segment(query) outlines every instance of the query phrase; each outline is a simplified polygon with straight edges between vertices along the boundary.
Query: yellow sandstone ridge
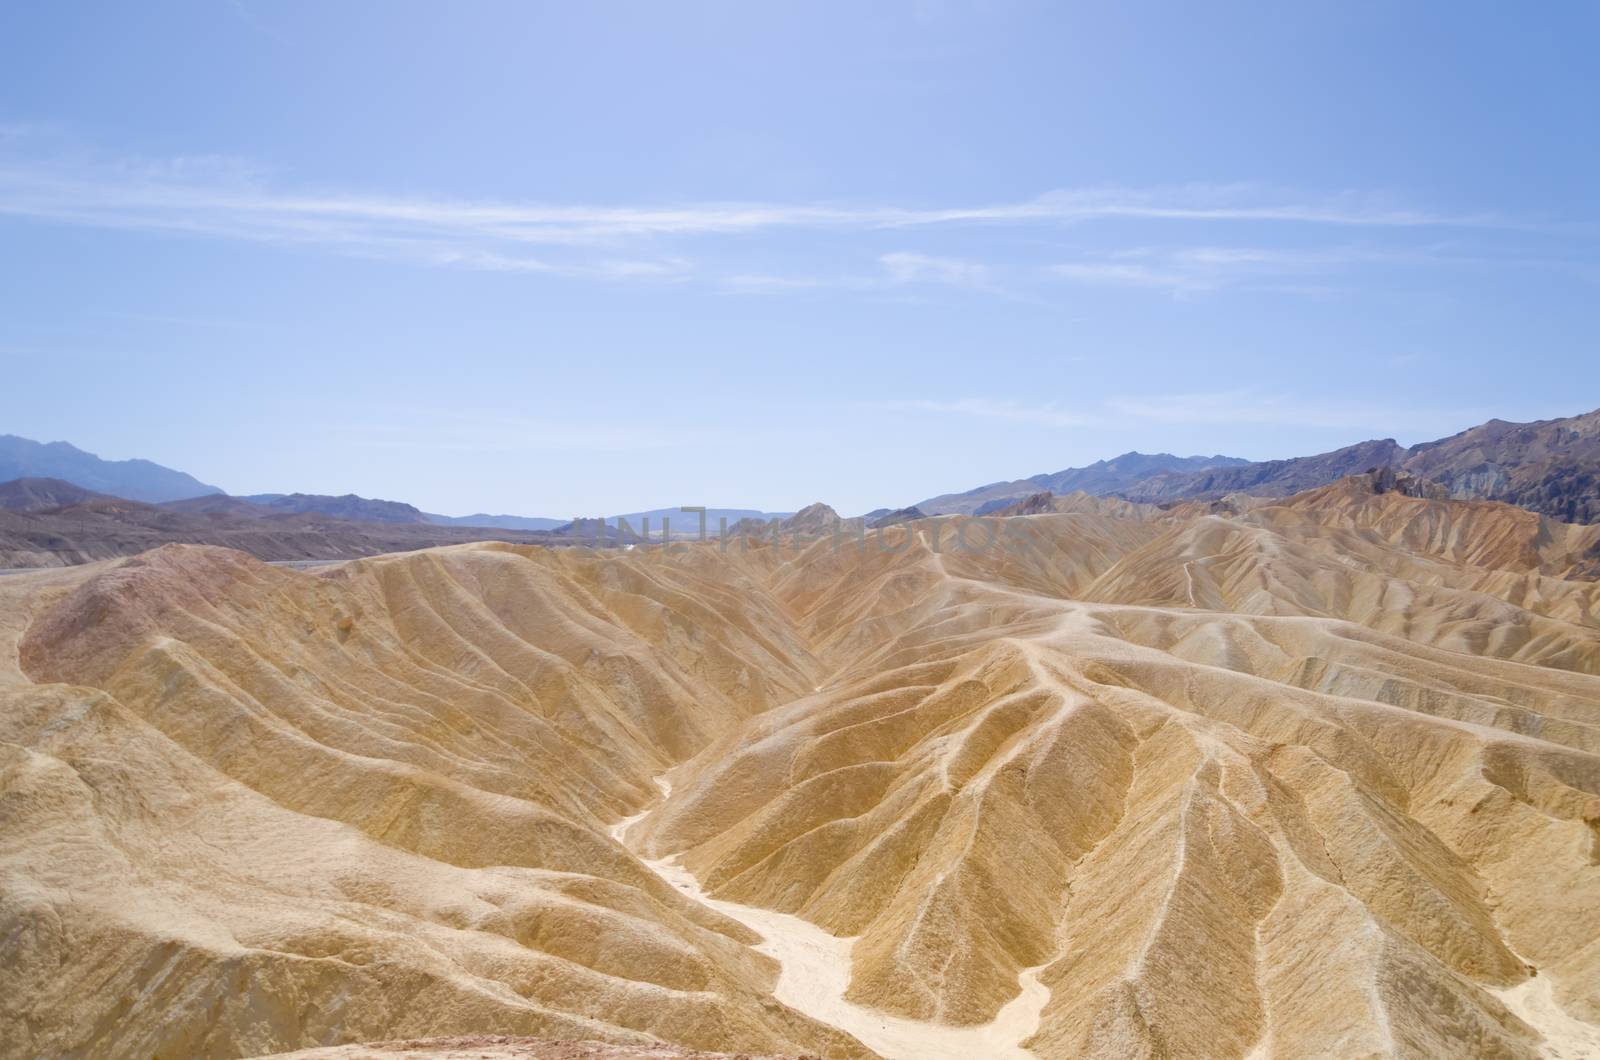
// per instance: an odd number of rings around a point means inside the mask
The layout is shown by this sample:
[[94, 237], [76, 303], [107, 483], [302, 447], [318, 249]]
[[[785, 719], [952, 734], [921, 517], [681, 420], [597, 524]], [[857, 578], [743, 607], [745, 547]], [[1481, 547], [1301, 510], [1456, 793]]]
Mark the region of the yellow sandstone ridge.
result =
[[[1500, 505], [1375, 493], [1358, 478], [1285, 500], [1157, 507], [1059, 497], [1048, 512], [971, 522], [919, 520], [841, 547], [826, 535], [799, 550], [769, 539], [622, 552], [473, 545], [362, 560], [311, 573], [274, 568], [225, 549], [171, 545], [129, 560], [0, 581], [0, 1052], [8, 1056], [240, 1056], [410, 1037], [507, 1035], [768, 1054], [1081, 1057], [1574, 1056], [1600, 1037], [1600, 533]], [[803, 982], [794, 946], [816, 940]]]

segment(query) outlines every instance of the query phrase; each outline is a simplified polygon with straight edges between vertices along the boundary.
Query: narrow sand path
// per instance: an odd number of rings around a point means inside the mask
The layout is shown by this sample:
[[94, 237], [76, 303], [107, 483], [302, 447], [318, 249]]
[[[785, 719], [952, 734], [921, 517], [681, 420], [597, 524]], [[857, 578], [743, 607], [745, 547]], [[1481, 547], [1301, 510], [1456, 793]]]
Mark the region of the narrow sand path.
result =
[[1553, 995], [1553, 985], [1548, 976], [1535, 976], [1513, 987], [1489, 990], [1509, 1009], [1543, 1036], [1541, 1054], [1548, 1060], [1572, 1060], [1600, 1057], [1600, 1027], [1573, 1018], [1560, 1007]]
[[[990, 1024], [957, 1027], [899, 1017], [846, 1000], [854, 938], [840, 938], [797, 916], [721, 900], [706, 895], [693, 875], [672, 857], [642, 862], [675, 888], [759, 933], [764, 941], [754, 948], [778, 961], [782, 970], [773, 994], [777, 1000], [815, 1019], [849, 1033], [888, 1060], [1034, 1060], [1034, 1055], [1018, 1044], [1036, 1031], [1050, 991], [1037, 978], [1044, 965], [1024, 970], [1018, 978], [1023, 991], [1002, 1008]], [[616, 823], [609, 831], [621, 843], [629, 827], [652, 811], [647, 810]], [[657, 777], [664, 797], [670, 793], [670, 783]]]

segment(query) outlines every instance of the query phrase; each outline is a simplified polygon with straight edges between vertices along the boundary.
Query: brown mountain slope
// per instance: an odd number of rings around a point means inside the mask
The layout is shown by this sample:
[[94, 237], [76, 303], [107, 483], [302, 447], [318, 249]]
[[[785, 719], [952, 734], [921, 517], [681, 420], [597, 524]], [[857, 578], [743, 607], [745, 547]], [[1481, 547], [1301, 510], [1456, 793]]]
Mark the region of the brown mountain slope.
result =
[[960, 493], [939, 495], [919, 502], [914, 506], [929, 514], [987, 514], [1041, 491], [1064, 494], [1082, 491], [1096, 496], [1115, 493], [1157, 473], [1180, 474], [1215, 468], [1245, 465], [1248, 461], [1223, 455], [1179, 457], [1167, 453], [1151, 454], [1129, 452], [1108, 460], [1101, 460], [1087, 466], [1032, 476], [1026, 479], [993, 483]]
[[158, 506], [96, 494], [76, 498], [72, 492], [16, 488], [10, 492], [17, 509], [0, 504], [0, 569], [62, 566], [136, 554], [170, 543], [215, 545], [237, 549], [268, 561], [342, 559], [480, 540], [565, 543], [578, 540], [564, 534], [422, 524], [361, 522], [317, 514], [273, 514], [264, 510], [240, 511], [238, 499], [215, 496]]
[[266, 516], [272, 514], [271, 510], [243, 498], [220, 493], [173, 501], [163, 502], [160, 506], [167, 510], [177, 512], [215, 514], [229, 514], [256, 517]]
[[1154, 519], [1161, 514], [1156, 506], [1135, 504], [1116, 497], [1094, 496], [1080, 490], [1060, 497], [1046, 490], [1022, 499], [1011, 505], [988, 514], [995, 516], [1033, 515], [1053, 513], [1086, 512], [1117, 517], [1144, 518]]
[[1407, 452], [1391, 439], [1364, 442], [1325, 454], [1212, 469], [1186, 474], [1158, 473], [1119, 492], [1129, 500], [1151, 503], [1188, 499], [1214, 499], [1236, 492], [1262, 496], [1285, 496], [1323, 485], [1342, 477], [1363, 472], [1371, 468], [1401, 464]]
[[362, 497], [352, 494], [334, 496], [295, 493], [250, 495], [241, 499], [272, 512], [283, 514], [314, 514], [367, 522], [410, 524], [428, 523], [428, 519], [420, 510], [407, 503]]
[[14, 512], [27, 513], [47, 511], [85, 502], [95, 499], [109, 500], [113, 499], [61, 480], [49, 478], [19, 478], [0, 484], [0, 509]]
[[1493, 420], [1453, 436], [1403, 449], [1390, 439], [1365, 442], [1326, 454], [1187, 473], [1160, 472], [1117, 491], [1131, 500], [1166, 503], [1191, 499], [1210, 500], [1235, 492], [1261, 496], [1286, 496], [1377, 467], [1393, 467], [1439, 484], [1451, 496], [1461, 499], [1487, 499], [1513, 504], [1568, 523], [1600, 523], [1600, 410], [1577, 416], [1522, 424]]
[[1492, 499], [1523, 506], [1569, 523], [1600, 523], [1600, 409], [1582, 416], [1524, 424], [1493, 420], [1452, 437], [1413, 448], [1403, 466], [1408, 470], [1441, 483], [1456, 497]]
[[7, 1055], [227, 1055], [419, 1035], [507, 1033], [776, 1052], [923, 1057], [1539, 1056], [1541, 1035], [1572, 1051], [1600, 1018], [1600, 598], [1587, 572], [1596, 534], [1502, 505], [1428, 500], [1355, 480], [1277, 502], [1158, 510], [1097, 502], [1002, 520], [917, 520], [845, 546], [752, 540], [616, 552], [477, 545], [359, 561], [315, 574], [278, 570], [224, 550], [171, 547], [113, 565], [0, 580], [0, 936], [19, 940], [0, 973], [0, 1040]]

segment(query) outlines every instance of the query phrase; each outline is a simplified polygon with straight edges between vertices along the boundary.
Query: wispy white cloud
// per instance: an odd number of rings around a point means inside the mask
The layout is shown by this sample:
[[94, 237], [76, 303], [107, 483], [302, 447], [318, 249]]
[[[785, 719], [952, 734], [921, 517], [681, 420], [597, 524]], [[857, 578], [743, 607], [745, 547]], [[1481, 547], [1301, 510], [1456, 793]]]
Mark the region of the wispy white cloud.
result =
[[684, 278], [693, 271], [693, 264], [686, 258], [675, 256], [649, 260], [599, 259], [584, 263], [554, 263], [525, 255], [507, 254], [470, 248], [449, 247], [418, 255], [423, 263], [445, 266], [456, 266], [488, 271], [537, 273], [604, 280], [667, 280]]
[[[645, 236], [733, 234], [780, 228], [911, 228], [977, 222], [1002, 224], [1077, 223], [1109, 219], [1250, 221], [1370, 227], [1477, 227], [1502, 224], [1489, 216], [1446, 216], [1357, 205], [1191, 205], [1184, 202], [1217, 197], [1219, 192], [1185, 188], [1162, 194], [1140, 190], [1057, 191], [1021, 203], [949, 208], [861, 207], [795, 203], [695, 203], [672, 206], [620, 206], [485, 202], [343, 194], [312, 195], [273, 190], [257, 180], [229, 185], [195, 178], [227, 176], [218, 159], [180, 159], [165, 164], [114, 167], [85, 173], [8, 165], [0, 168], [0, 210], [67, 221], [149, 227], [190, 227], [225, 234], [259, 234], [282, 229], [289, 235], [357, 233], [379, 226], [385, 231], [470, 233], [525, 243], [566, 245]], [[254, 173], [240, 164], [238, 177]]]
[[1116, 251], [1099, 260], [1054, 264], [1045, 269], [1053, 278], [1086, 284], [1127, 286], [1162, 290], [1181, 296], [1221, 290], [1225, 288], [1279, 286], [1286, 280], [1302, 281], [1310, 277], [1325, 276], [1361, 265], [1439, 263], [1442, 259], [1413, 251], [1405, 254], [1352, 247], [1327, 247], [1292, 249], [1205, 245], [1158, 248], [1133, 248]]
[[879, 262], [886, 272], [889, 282], [898, 284], [935, 283], [981, 291], [997, 290], [992, 280], [990, 267], [984, 264], [955, 258], [904, 252], [894, 252], [880, 255]]
[[1095, 286], [1118, 286], [1163, 291], [1181, 298], [1226, 290], [1260, 290], [1329, 293], [1358, 270], [1379, 268], [1400, 269], [1536, 269], [1562, 272], [1591, 278], [1595, 272], [1583, 259], [1557, 256], [1467, 252], [1457, 243], [1413, 242], [1403, 245], [1348, 244], [1275, 247], [1212, 245], [1121, 248], [1094, 259], [1048, 265], [1042, 271], [1055, 280]]
[[[1063, 284], [1125, 287], [1183, 298], [1236, 288], [1324, 293], [1349, 287], [1332, 282], [1336, 274], [1379, 264], [1560, 267], [1593, 278], [1587, 255], [1565, 261], [1466, 256], [1461, 248], [1489, 245], [1522, 225], [1502, 216], [1432, 212], [1365, 194], [1306, 195], [1248, 184], [1060, 189], [1019, 201], [945, 206], [813, 202], [553, 203], [310, 190], [248, 160], [207, 154], [155, 160], [95, 158], [60, 133], [0, 125], [0, 218], [306, 248], [329, 254], [417, 265], [602, 282], [694, 282], [737, 295], [843, 291], [883, 299], [918, 299], [931, 284], [1034, 303], [1057, 298]], [[1066, 227], [1102, 229], [1074, 237], [1094, 254], [1053, 264], [1039, 255]], [[1417, 245], [1450, 240], [1455, 257]], [[1359, 246], [1325, 247], [1334, 230]]]
[[810, 277], [791, 277], [765, 274], [741, 273], [724, 277], [720, 282], [723, 289], [737, 293], [769, 293], [813, 289], [827, 285], [823, 280]]
[[[1398, 206], [1370, 195], [1296, 196], [1249, 185], [1063, 189], [1022, 201], [945, 207], [801, 202], [694, 202], [678, 204], [588, 204], [471, 200], [296, 189], [250, 161], [215, 155], [157, 160], [97, 160], [59, 150], [29, 157], [26, 129], [0, 140], [0, 215], [65, 224], [316, 247], [336, 253], [440, 266], [617, 280], [668, 279], [703, 274], [727, 290], [788, 290], [818, 286], [870, 288], [884, 284], [938, 283], [1003, 294], [992, 265], [946, 254], [900, 249], [877, 251], [881, 275], [789, 279], [747, 267], [731, 277], [698, 265], [685, 245], [691, 240], [790, 232], [880, 235], [978, 226], [1026, 229], [1121, 221], [1180, 226], [1195, 222], [1379, 229], [1479, 228], [1507, 223], [1488, 215], [1445, 215]], [[1192, 259], [1063, 264], [1058, 277], [1191, 290], [1221, 269], [1253, 267], [1251, 262]]]
[[1082, 283], [1152, 288], [1181, 292], [1209, 289], [1209, 285], [1202, 284], [1195, 278], [1180, 271], [1118, 261], [1104, 261], [1089, 263], [1066, 263], [1049, 266], [1046, 271], [1055, 277]]
[[802, 290], [835, 289], [869, 293], [889, 294], [899, 289], [928, 285], [950, 286], [983, 293], [1012, 296], [995, 281], [996, 268], [988, 264], [955, 257], [898, 251], [877, 255], [877, 272], [844, 273], [833, 275], [788, 276], [767, 274], [737, 274], [721, 280], [723, 289], [739, 293], [781, 293]]

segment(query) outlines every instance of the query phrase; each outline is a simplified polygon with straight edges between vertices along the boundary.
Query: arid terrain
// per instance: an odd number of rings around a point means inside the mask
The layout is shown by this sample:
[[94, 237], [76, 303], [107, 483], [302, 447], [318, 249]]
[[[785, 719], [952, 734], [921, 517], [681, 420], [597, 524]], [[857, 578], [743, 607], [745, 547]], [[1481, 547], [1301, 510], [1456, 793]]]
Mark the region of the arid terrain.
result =
[[225, 548], [191, 545], [0, 580], [0, 1048], [5, 1056], [242, 1056], [412, 1038], [475, 1036], [487, 1050], [422, 1055], [547, 1055], [489, 1035], [757, 1054], [838, 1057], [1575, 1057], [1600, 1053], [1600, 531], [1494, 502], [1439, 499], [1361, 474], [1285, 499], [1226, 497], [1161, 508], [1076, 494], [989, 521], [914, 519], [840, 543], [807, 520], [812, 535], [618, 551], [475, 543], [290, 571]]
[[1279, 498], [1323, 486], [1345, 476], [1384, 466], [1437, 484], [1445, 497], [1504, 501], [1568, 523], [1600, 523], [1600, 409], [1575, 416], [1525, 423], [1491, 420], [1448, 437], [1403, 447], [1392, 439], [1366, 440], [1323, 454], [1253, 462], [1222, 456], [1177, 458], [1169, 454], [1148, 455], [1135, 452], [1087, 466], [927, 499], [917, 506], [929, 514], [987, 514], [1041, 490], [1061, 494], [1079, 491], [1147, 503], [1169, 504], [1189, 500], [1215, 500], [1237, 493]]
[[170, 543], [218, 545], [243, 551], [268, 562], [341, 559], [484, 540], [501, 540], [522, 543], [560, 543], [578, 540], [562, 534], [497, 528], [436, 525], [422, 521], [396, 522], [375, 518], [369, 507], [389, 503], [365, 501], [368, 510], [353, 510], [349, 518], [325, 512], [270, 508], [220, 494], [155, 505], [92, 492], [61, 480], [24, 478], [0, 484], [0, 569], [66, 566], [137, 554]]
[[777, 1056], [762, 1056], [746, 1053], [707, 1052], [663, 1044], [640, 1046], [620, 1045], [591, 1041], [568, 1041], [495, 1035], [480, 1035], [393, 1041], [318, 1048], [277, 1055], [282, 1060], [388, 1060], [407, 1057], [437, 1060], [786, 1060]]

